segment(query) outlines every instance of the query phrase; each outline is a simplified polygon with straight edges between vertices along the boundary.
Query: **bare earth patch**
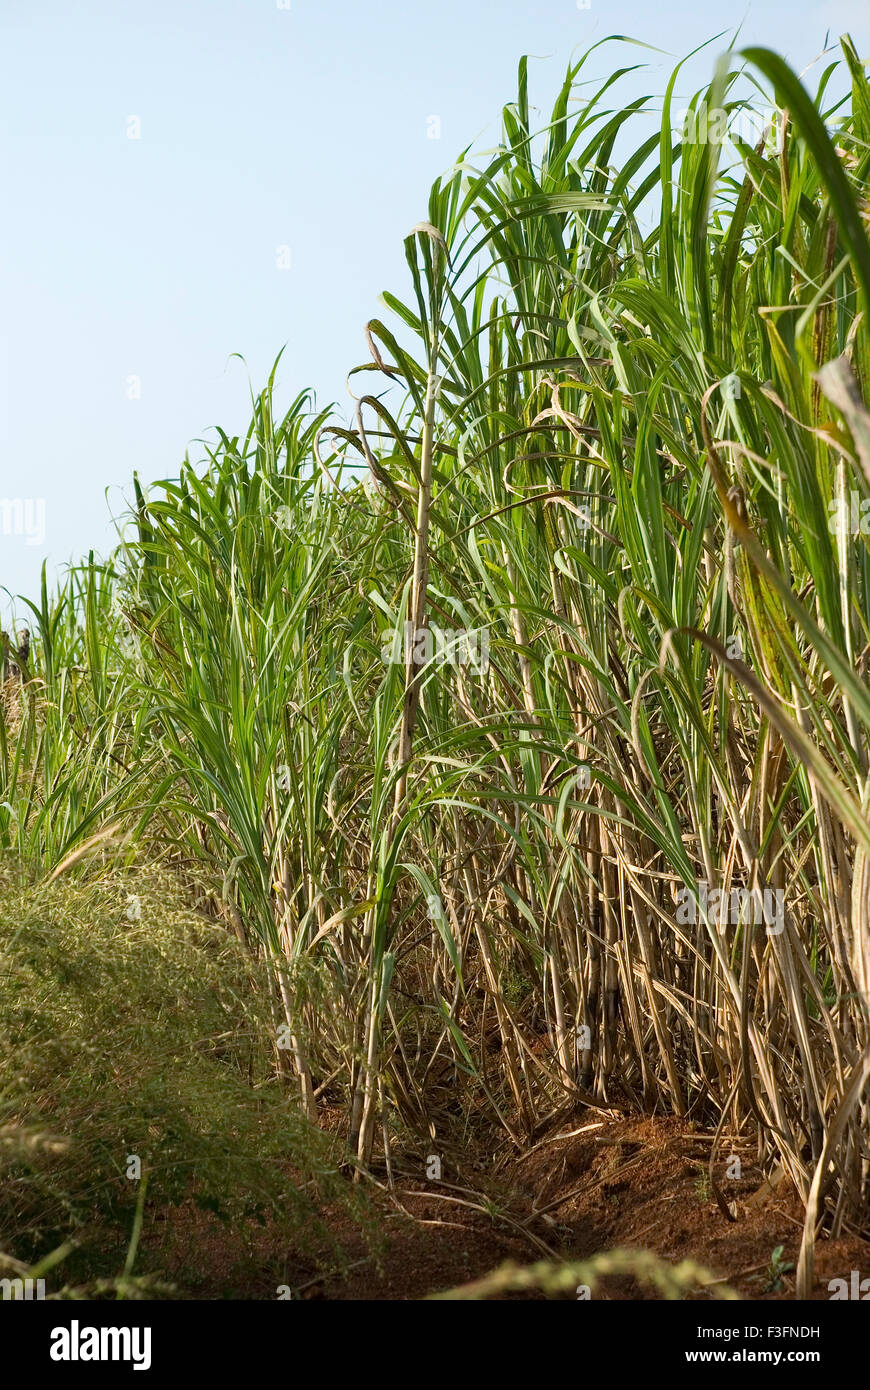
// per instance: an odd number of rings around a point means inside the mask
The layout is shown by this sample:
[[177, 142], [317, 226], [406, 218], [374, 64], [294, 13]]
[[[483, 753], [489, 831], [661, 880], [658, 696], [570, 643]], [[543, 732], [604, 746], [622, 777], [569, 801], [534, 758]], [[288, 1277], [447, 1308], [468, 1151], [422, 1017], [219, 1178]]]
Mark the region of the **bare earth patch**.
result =
[[[787, 1300], [794, 1297], [793, 1268], [801, 1239], [802, 1215], [799, 1199], [786, 1180], [772, 1189], [755, 1166], [751, 1149], [720, 1143], [714, 1173], [734, 1221], [721, 1210], [707, 1182], [711, 1137], [674, 1118], [599, 1119], [582, 1112], [500, 1170], [484, 1194], [473, 1190], [474, 1177], [445, 1169], [442, 1184], [411, 1178], [399, 1155], [395, 1160], [395, 1193], [375, 1189], [373, 1196], [381, 1247], [373, 1250], [352, 1224], [338, 1214], [330, 1222], [331, 1233], [344, 1249], [346, 1268], [324, 1276], [316, 1247], [308, 1255], [288, 1248], [278, 1222], [231, 1229], [189, 1205], [158, 1218], [143, 1246], [149, 1264], [177, 1283], [181, 1297], [275, 1299], [279, 1285], [288, 1285], [294, 1298], [341, 1300], [409, 1300], [469, 1282], [507, 1261], [528, 1265], [549, 1251], [564, 1259], [580, 1259], [616, 1247], [652, 1250], [671, 1264], [690, 1258], [726, 1281], [744, 1299]], [[848, 1277], [853, 1268], [870, 1274], [870, 1242], [850, 1233], [835, 1240], [820, 1238], [816, 1251], [814, 1299], [828, 1300], [830, 1279]], [[597, 1300], [655, 1299], [655, 1291], [627, 1277], [607, 1278], [593, 1294]], [[741, 1161], [741, 1179], [725, 1178], [726, 1162], [734, 1152]], [[773, 1251], [783, 1246], [777, 1269], [770, 1268]]]

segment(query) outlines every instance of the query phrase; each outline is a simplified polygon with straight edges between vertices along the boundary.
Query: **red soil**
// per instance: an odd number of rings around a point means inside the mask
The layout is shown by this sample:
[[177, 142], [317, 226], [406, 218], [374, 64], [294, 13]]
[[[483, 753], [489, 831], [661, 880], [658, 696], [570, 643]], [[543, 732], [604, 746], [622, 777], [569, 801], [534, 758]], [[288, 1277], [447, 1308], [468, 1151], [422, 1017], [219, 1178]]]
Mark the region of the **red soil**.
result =
[[[349, 1262], [344, 1272], [324, 1275], [316, 1257], [289, 1248], [278, 1224], [230, 1230], [189, 1204], [164, 1216], [143, 1243], [145, 1262], [195, 1298], [275, 1299], [279, 1285], [289, 1285], [294, 1298], [340, 1300], [411, 1300], [476, 1279], [508, 1260], [525, 1265], [547, 1256], [581, 1259], [616, 1246], [652, 1250], [672, 1264], [688, 1257], [726, 1281], [743, 1299], [793, 1299], [795, 1266], [803, 1225], [801, 1203], [786, 1179], [771, 1189], [755, 1164], [755, 1153], [745, 1145], [719, 1144], [714, 1172], [723, 1200], [721, 1209], [708, 1185], [707, 1173], [712, 1137], [674, 1118], [608, 1118], [583, 1110], [521, 1156], [500, 1157], [492, 1172], [468, 1155], [445, 1159], [441, 1182], [425, 1181], [423, 1162], [394, 1157], [395, 1191], [375, 1187], [373, 1199], [382, 1249], [374, 1249], [344, 1215], [332, 1215], [329, 1223]], [[870, 1242], [848, 1232], [835, 1240], [820, 1238], [816, 1248], [814, 1298], [829, 1299], [828, 1281], [856, 1269], [870, 1276]], [[609, 1277], [594, 1290], [595, 1299], [657, 1298], [659, 1293], [626, 1277]], [[726, 1178], [726, 1165], [732, 1152], [742, 1160], [741, 1179]], [[778, 1282], [770, 1264], [773, 1250], [783, 1245]], [[195, 1251], [196, 1284], [192, 1286], [191, 1251]]]

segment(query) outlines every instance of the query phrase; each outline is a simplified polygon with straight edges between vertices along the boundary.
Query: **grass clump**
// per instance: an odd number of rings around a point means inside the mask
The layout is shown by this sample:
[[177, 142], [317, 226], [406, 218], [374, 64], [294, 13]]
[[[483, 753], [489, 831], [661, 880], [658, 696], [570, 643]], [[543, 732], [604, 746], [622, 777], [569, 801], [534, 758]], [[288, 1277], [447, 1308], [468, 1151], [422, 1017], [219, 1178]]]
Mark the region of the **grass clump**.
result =
[[0, 1249], [15, 1264], [36, 1264], [65, 1242], [75, 1247], [63, 1264], [63, 1279], [90, 1280], [120, 1274], [125, 1265], [143, 1183], [147, 1183], [139, 1261], [141, 1273], [160, 1273], [148, 1250], [151, 1218], [187, 1202], [229, 1223], [279, 1221], [286, 1241], [322, 1251], [330, 1244], [320, 1213], [325, 1203], [339, 1203], [361, 1213], [361, 1199], [338, 1174], [330, 1139], [307, 1123], [278, 1075], [268, 991], [255, 988], [256, 967], [226, 930], [188, 911], [171, 876], [155, 872], [81, 885], [59, 880], [47, 887], [28, 885], [8, 860], [0, 869]]

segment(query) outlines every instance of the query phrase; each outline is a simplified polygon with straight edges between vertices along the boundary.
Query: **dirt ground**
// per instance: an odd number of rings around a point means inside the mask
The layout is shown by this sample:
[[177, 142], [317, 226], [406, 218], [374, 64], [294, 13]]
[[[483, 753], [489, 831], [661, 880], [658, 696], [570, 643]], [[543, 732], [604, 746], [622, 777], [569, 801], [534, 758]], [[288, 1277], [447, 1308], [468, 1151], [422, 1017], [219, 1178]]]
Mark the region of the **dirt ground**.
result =
[[[651, 1250], [672, 1264], [689, 1258], [711, 1271], [745, 1299], [791, 1299], [803, 1222], [799, 1198], [786, 1178], [771, 1186], [756, 1167], [754, 1150], [720, 1141], [714, 1171], [721, 1203], [707, 1181], [712, 1137], [675, 1118], [606, 1118], [581, 1110], [519, 1156], [501, 1160], [492, 1176], [461, 1155], [443, 1160], [441, 1181], [427, 1181], [423, 1161], [393, 1155], [391, 1191], [385, 1169], [371, 1191], [378, 1242], [374, 1248], [344, 1216], [329, 1222], [345, 1253], [345, 1269], [324, 1275], [315, 1256], [288, 1249], [279, 1225], [231, 1230], [191, 1206], [165, 1214], [165, 1225], [157, 1219], [144, 1243], [149, 1263], [186, 1291], [180, 1296], [209, 1299], [276, 1299], [279, 1285], [297, 1299], [360, 1300], [413, 1300], [477, 1279], [508, 1260], [524, 1265], [549, 1256], [578, 1260], [615, 1247]], [[820, 1238], [816, 1245], [814, 1298], [829, 1300], [828, 1281], [856, 1269], [870, 1275], [870, 1241], [845, 1232], [837, 1239]], [[592, 1293], [595, 1300], [660, 1298], [658, 1291], [629, 1277], [605, 1278]], [[700, 1290], [691, 1296], [709, 1299], [713, 1294]], [[773, 1251], [783, 1249], [774, 1266]]]

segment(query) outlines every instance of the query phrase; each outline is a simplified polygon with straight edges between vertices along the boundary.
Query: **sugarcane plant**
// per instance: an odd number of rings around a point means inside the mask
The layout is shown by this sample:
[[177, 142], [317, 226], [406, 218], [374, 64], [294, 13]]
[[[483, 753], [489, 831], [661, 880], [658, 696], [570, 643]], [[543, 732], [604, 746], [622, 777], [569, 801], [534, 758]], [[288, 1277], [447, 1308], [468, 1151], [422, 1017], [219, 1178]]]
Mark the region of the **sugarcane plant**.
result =
[[89, 561], [29, 608], [33, 647], [0, 723], [0, 838], [47, 872], [74, 853], [82, 874], [118, 855], [157, 858], [206, 888], [212, 909], [270, 969], [276, 1057], [312, 1118], [326, 1105], [342, 1110], [352, 1164], [388, 1164], [395, 1137], [441, 1143], [473, 1127], [514, 1152], [568, 1106], [669, 1110], [715, 1128], [709, 1190], [727, 1211], [720, 1153], [725, 1134], [755, 1137], [760, 1169], [780, 1165], [805, 1203], [798, 1290], [810, 1290], [815, 1232], [869, 1223], [870, 703], [870, 416], [868, 408], [870, 85], [849, 39], [812, 90], [768, 50], [727, 51], [708, 87], [678, 114], [674, 71], [653, 132], [645, 98], [611, 105], [625, 68], [588, 90], [589, 53], [569, 68], [543, 131], [532, 129], [526, 60], [495, 151], [463, 155], [433, 188], [425, 220], [405, 240], [410, 296], [384, 295], [385, 315], [366, 324], [367, 359], [350, 373], [353, 417], [317, 409], [306, 393], [277, 413], [274, 370], [244, 438], [221, 433], [206, 455], [159, 485], [139, 486], [112, 561]]

